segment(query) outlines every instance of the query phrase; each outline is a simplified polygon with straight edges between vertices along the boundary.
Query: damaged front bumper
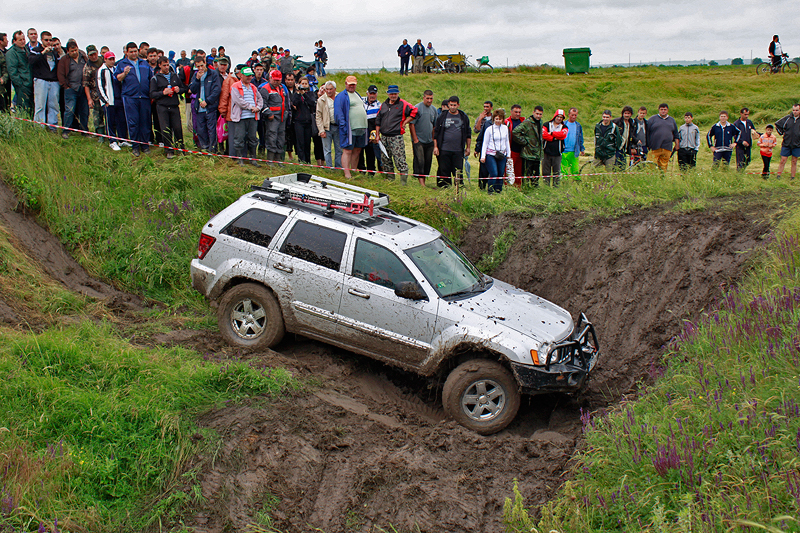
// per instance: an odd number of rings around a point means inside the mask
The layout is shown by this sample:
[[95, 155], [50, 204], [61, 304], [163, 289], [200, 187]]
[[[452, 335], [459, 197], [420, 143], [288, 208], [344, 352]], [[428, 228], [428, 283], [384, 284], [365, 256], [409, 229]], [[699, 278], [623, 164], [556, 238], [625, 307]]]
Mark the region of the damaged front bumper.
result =
[[596, 364], [599, 357], [599, 346], [594, 326], [582, 312], [570, 338], [551, 347], [542, 365], [511, 364], [512, 369], [523, 392], [529, 394], [537, 394], [551, 392], [574, 392], [580, 390], [587, 382], [591, 372]]

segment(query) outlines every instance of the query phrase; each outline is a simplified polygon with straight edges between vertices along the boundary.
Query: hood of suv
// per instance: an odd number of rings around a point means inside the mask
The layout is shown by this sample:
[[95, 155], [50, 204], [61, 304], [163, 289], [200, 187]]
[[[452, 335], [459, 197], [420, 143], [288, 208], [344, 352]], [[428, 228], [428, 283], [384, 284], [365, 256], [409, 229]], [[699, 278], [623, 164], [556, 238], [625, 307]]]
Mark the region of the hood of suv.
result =
[[570, 314], [564, 309], [542, 298], [495, 279], [493, 285], [486, 291], [463, 299], [450, 302], [451, 309], [459, 308], [465, 311], [465, 319], [470, 314], [484, 322], [500, 324], [524, 334], [533, 336], [543, 342], [552, 341], [561, 341], [572, 332], [574, 325]]

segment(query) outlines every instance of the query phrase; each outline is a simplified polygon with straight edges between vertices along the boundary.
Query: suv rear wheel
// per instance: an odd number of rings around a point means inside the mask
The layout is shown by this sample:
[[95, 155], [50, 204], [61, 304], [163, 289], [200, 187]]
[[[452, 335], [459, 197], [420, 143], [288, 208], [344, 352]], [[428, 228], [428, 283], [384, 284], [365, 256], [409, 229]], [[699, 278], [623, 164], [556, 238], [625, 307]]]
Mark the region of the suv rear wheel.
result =
[[217, 314], [219, 330], [224, 339], [232, 345], [250, 348], [263, 348], [275, 346], [282, 339], [285, 330], [279, 303], [273, 294], [263, 286], [252, 283], [238, 285], [226, 292], [220, 302]]
[[454, 369], [447, 378], [443, 390], [443, 406], [446, 413], [452, 417], [460, 424], [482, 435], [488, 435], [500, 431], [513, 421], [518, 411], [520, 403], [520, 395], [515, 379], [507, 369], [497, 362], [484, 359], [477, 359], [465, 362]]

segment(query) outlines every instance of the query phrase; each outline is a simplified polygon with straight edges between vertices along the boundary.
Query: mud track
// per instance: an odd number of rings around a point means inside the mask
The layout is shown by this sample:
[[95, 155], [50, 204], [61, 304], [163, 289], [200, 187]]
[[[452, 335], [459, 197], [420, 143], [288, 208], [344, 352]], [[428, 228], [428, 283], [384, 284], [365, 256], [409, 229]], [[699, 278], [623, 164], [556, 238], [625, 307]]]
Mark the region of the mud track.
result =
[[[586, 394], [577, 399], [555, 394], [526, 398], [513, 425], [497, 435], [481, 437], [445, 419], [440, 406], [440, 384], [351, 353], [288, 334], [275, 351], [241, 352], [225, 345], [217, 332], [179, 331], [133, 340], [143, 344], [183, 345], [214, 359], [245, 359], [258, 366], [284, 366], [309, 383], [305, 390], [268, 402], [258, 399], [208, 412], [197, 420], [200, 426], [216, 430], [221, 438], [208, 456], [194, 457], [185, 468], [196, 471], [204, 499], [181, 519], [197, 532], [265, 530], [268, 526], [282, 532], [322, 531], [326, 533], [389, 531], [454, 532], [502, 532], [501, 510], [516, 478], [530, 508], [548, 501], [563, 481], [567, 464], [580, 442], [579, 408], [596, 409], [610, 405], [649, 379], [648, 368], [684, 318], [691, 318], [713, 303], [723, 287], [739, 279], [753, 251], [761, 246], [775, 220], [782, 216], [784, 199], [761, 196], [715, 205], [701, 212], [677, 213], [665, 207], [641, 210], [615, 219], [593, 219], [574, 213], [545, 218], [504, 215], [476, 222], [465, 235], [463, 247], [473, 261], [491, 250], [495, 236], [510, 226], [517, 233], [511, 251], [493, 275], [549, 299], [575, 313], [583, 310], [597, 326], [604, 354]], [[74, 290], [120, 304], [127, 313], [142, 302], [88, 276], [55, 239], [23, 213], [14, 212], [14, 197], [0, 185], [0, 222], [10, 229], [21, 246], [44, 265], [49, 274]]]

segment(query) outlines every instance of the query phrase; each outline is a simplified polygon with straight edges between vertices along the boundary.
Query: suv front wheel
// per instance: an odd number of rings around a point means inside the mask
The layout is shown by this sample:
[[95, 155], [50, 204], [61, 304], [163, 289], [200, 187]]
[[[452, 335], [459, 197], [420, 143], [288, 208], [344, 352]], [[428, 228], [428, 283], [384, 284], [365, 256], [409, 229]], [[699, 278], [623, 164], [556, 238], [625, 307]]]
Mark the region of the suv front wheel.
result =
[[484, 359], [478, 359], [465, 362], [454, 369], [447, 378], [443, 390], [443, 406], [446, 413], [452, 417], [460, 424], [482, 435], [493, 434], [503, 429], [514, 420], [520, 405], [520, 395], [515, 379], [507, 369], [497, 362]]
[[251, 283], [238, 285], [226, 292], [220, 302], [217, 314], [219, 330], [224, 339], [232, 345], [250, 348], [263, 348], [275, 346], [282, 339], [285, 330], [280, 307], [278, 301], [272, 293], [262, 285]]

